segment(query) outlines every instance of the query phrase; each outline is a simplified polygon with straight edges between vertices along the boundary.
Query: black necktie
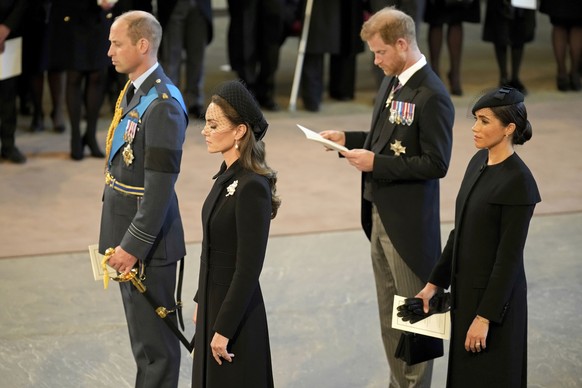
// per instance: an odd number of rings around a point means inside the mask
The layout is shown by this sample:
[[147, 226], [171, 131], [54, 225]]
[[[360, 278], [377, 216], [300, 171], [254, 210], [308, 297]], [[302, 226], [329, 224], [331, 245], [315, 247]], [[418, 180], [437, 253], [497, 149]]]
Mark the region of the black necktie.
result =
[[130, 105], [129, 104], [133, 97], [135, 92], [135, 87], [132, 82], [128, 87], [127, 91], [126, 92], [126, 105]]

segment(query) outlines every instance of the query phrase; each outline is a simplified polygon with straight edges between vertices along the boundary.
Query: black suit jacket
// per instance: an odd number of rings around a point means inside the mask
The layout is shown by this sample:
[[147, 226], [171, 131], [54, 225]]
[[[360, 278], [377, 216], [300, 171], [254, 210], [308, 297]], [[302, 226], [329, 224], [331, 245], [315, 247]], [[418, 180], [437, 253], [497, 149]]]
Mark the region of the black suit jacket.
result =
[[[384, 108], [393, 77], [386, 77], [381, 85], [373, 112], [371, 132], [346, 132], [346, 147], [372, 149], [372, 136], [379, 137], [374, 146], [375, 154], [373, 172], [363, 174], [362, 187], [366, 174], [371, 174], [373, 198], [383, 224], [391, 240], [399, 254], [420, 279], [426, 281], [433, 266], [440, 256], [440, 224], [439, 179], [445, 176], [450, 162], [452, 143], [452, 131], [454, 116], [454, 108], [449, 95], [441, 81], [427, 64], [412, 76], [400, 91], [395, 100], [414, 104], [414, 115], [412, 123], [408, 125], [385, 122], [381, 132], [374, 135], [374, 129]], [[362, 196], [362, 225], [367, 236], [371, 235], [371, 203]], [[405, 148], [405, 153], [397, 156], [390, 147], [397, 139]]]
[[[170, 18], [170, 16], [178, 0], [163, 0], [157, 2], [157, 7], [158, 19], [162, 27], [165, 28]], [[207, 22], [208, 34], [208, 38], [207, 43], [211, 43], [213, 36], [212, 9], [211, 4], [211, 0], [196, 0], [196, 3], [205, 19]]]

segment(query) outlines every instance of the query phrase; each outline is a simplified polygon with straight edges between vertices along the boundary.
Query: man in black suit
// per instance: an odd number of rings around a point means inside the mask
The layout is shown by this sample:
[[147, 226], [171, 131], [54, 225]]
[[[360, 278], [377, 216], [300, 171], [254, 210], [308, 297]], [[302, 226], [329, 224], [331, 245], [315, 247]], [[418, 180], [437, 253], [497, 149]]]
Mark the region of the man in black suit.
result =
[[206, 47], [211, 41], [213, 36], [211, 0], [165, 0], [158, 2], [158, 17], [163, 29], [163, 36], [161, 54], [162, 62], [168, 75], [175, 85], [181, 85], [180, 79], [182, 60], [182, 51], [186, 52], [185, 81], [182, 88], [187, 107], [192, 118], [199, 119], [204, 118], [204, 63]]
[[394, 294], [412, 298], [423, 286], [440, 254], [439, 178], [446, 176], [451, 155], [454, 108], [444, 85], [428, 65], [417, 44], [414, 21], [405, 13], [390, 7], [375, 13], [363, 26], [361, 36], [375, 56], [374, 63], [383, 70], [386, 76], [379, 90], [369, 132], [353, 132], [323, 131], [322, 136], [345, 146], [351, 150], [341, 153], [351, 165], [362, 172], [362, 226], [371, 243], [371, 253], [379, 306], [382, 336], [391, 372], [391, 386], [409, 387], [430, 387], [432, 372], [432, 361], [409, 366], [394, 357], [401, 332], [391, 328]]
[[280, 109], [275, 100], [275, 78], [279, 62], [279, 53], [284, 34], [285, 0], [228, 0], [228, 7], [230, 18], [230, 22], [228, 30], [228, 50], [230, 66], [244, 82], [254, 95], [262, 107], [269, 111], [276, 111]]
[[[175, 301], [177, 263], [185, 256], [184, 233], [175, 188], [180, 168], [182, 150], [188, 119], [185, 105], [179, 90], [164, 73], [156, 59], [162, 35], [161, 26], [151, 14], [141, 11], [123, 13], [113, 24], [109, 36], [111, 43], [108, 53], [117, 72], [128, 74], [130, 84], [124, 90], [116, 105], [116, 111], [107, 136], [106, 174], [99, 244], [99, 250], [103, 255], [109, 247], [115, 250], [108, 263], [111, 267], [124, 274], [136, 269], [154, 303], [171, 310], [180, 304]], [[178, 384], [180, 361], [180, 341], [156, 313], [146, 298], [129, 282], [121, 282], [120, 286], [133, 354], [137, 365], [136, 387], [175, 388]], [[169, 314], [165, 319], [177, 324], [176, 314]]]

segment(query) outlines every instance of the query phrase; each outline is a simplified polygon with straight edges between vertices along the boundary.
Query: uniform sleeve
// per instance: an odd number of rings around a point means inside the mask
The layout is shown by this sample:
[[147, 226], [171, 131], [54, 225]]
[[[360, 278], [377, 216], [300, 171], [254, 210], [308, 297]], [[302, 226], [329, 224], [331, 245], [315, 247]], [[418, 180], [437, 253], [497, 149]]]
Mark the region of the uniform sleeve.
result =
[[176, 200], [174, 188], [180, 169], [182, 150], [187, 122], [185, 114], [177, 102], [172, 99], [160, 99], [153, 103], [143, 119], [145, 134], [145, 150], [144, 195], [139, 207], [121, 243], [124, 249], [141, 260], [147, 258], [164, 223], [171, 203]]

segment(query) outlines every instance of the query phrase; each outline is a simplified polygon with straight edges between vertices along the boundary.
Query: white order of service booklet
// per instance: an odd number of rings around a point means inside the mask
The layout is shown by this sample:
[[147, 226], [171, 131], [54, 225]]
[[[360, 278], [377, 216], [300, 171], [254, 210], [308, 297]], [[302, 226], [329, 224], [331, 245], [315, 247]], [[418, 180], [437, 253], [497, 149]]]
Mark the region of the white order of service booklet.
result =
[[338, 151], [348, 151], [347, 148], [334, 142], [324, 138], [318, 133], [307, 128], [301, 125], [297, 124], [298, 128], [304, 133], [307, 139], [312, 140], [318, 142], [322, 144], [326, 147]]

